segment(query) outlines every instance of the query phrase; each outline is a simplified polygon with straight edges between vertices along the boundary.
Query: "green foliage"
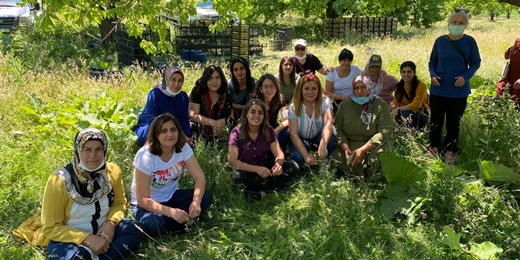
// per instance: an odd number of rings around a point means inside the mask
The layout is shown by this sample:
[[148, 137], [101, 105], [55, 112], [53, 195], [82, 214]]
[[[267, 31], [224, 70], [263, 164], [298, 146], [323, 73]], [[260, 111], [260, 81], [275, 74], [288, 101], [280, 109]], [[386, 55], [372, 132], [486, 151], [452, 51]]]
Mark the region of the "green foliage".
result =
[[470, 252], [482, 259], [494, 259], [496, 255], [502, 253], [503, 249], [488, 241], [478, 244], [472, 245]]
[[460, 239], [461, 235], [455, 233], [453, 229], [449, 227], [445, 227], [443, 228], [445, 235], [445, 236], [443, 239], [443, 243], [449, 247], [451, 249], [462, 249], [460, 245]]

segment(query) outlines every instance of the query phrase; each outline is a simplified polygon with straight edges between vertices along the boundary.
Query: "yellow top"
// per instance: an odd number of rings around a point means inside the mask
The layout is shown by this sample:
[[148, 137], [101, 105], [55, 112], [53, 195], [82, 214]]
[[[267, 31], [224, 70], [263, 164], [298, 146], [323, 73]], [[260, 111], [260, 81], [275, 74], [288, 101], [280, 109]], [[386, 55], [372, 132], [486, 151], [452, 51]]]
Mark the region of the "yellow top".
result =
[[[416, 90], [416, 94], [415, 97], [411, 103], [403, 96], [400, 102], [396, 97], [395, 92], [394, 93], [394, 103], [393, 101], [392, 111], [394, 110], [398, 107], [409, 105], [410, 110], [411, 110], [415, 113], [419, 111], [422, 115], [425, 112], [419, 110], [422, 106], [425, 110], [429, 110], [428, 101], [428, 94], [426, 86], [424, 82], [421, 81], [420, 80]], [[410, 95], [411, 88], [404, 88], [409, 97]]]
[[[21, 238], [26, 239], [31, 245], [38, 246], [46, 246], [50, 240], [80, 245], [83, 241], [90, 233], [80, 231], [64, 224], [68, 223], [70, 211], [73, 201], [68, 195], [62, 181], [58, 175], [52, 174], [49, 178], [46, 185], [42, 202], [42, 213], [37, 212], [12, 232]], [[118, 223], [123, 219], [125, 214], [127, 201], [124, 193], [121, 168], [115, 164], [107, 163], [106, 171], [115, 194], [113, 203], [108, 214], [107, 219]]]

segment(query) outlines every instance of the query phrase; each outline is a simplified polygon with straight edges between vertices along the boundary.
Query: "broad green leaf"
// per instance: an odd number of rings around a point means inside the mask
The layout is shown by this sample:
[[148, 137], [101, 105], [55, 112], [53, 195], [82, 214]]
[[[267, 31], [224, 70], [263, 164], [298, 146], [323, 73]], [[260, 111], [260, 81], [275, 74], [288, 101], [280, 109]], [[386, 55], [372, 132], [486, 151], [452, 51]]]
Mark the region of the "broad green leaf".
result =
[[480, 165], [481, 177], [488, 182], [496, 184], [500, 184], [509, 183], [520, 184], [520, 175], [516, 173], [511, 169], [501, 164], [496, 164], [496, 165], [489, 161], [482, 161]]
[[479, 173], [479, 168], [480, 170], [479, 164], [480, 166], [480, 162], [479, 160], [475, 160], [458, 166], [458, 167], [455, 171], [455, 176], [458, 176], [465, 173], [469, 173], [474, 176], [478, 178], [480, 178]]
[[494, 259], [497, 253], [498, 254], [503, 253], [503, 249], [488, 241], [482, 242], [484, 243], [472, 245], [470, 252], [476, 255], [482, 259], [488, 260], [489, 259]]
[[388, 153], [384, 153], [380, 155], [380, 159], [382, 167], [385, 177], [390, 184], [394, 183], [401, 186], [404, 190], [412, 184], [426, 180], [426, 174], [423, 170], [413, 163], [408, 161], [405, 159], [394, 154]]
[[446, 234], [446, 236], [444, 237], [442, 242], [446, 245], [450, 247], [452, 249], [462, 249], [460, 245], [460, 239], [461, 235], [455, 233], [453, 229], [449, 227], [445, 226], [443, 229]]

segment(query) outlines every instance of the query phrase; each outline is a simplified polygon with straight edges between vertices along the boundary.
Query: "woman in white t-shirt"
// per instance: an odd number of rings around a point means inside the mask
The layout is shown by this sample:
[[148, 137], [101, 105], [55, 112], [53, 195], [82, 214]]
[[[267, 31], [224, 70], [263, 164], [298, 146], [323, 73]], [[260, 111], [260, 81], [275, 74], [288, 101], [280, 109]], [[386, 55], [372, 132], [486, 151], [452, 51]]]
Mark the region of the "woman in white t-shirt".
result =
[[289, 131], [291, 140], [290, 149], [291, 158], [295, 161], [300, 164], [306, 163], [312, 166], [318, 164], [318, 160], [310, 154], [310, 151], [317, 151], [318, 159], [326, 159], [331, 154], [335, 147], [336, 133], [333, 123], [332, 102], [328, 97], [323, 95], [323, 90], [319, 79], [312, 73], [310, 73], [302, 77], [297, 87], [288, 113], [289, 121]]
[[[206, 180], [204, 174], [195, 157], [190, 147], [178, 121], [173, 115], [167, 113], [159, 116], [152, 122], [148, 131], [146, 144], [137, 152], [134, 161], [134, 169], [133, 180], [131, 188], [132, 194], [131, 204], [134, 205], [133, 214], [136, 220], [141, 222], [147, 229], [150, 236], [173, 232], [182, 231], [193, 224], [194, 220], [207, 220], [207, 215], [200, 216], [212, 203], [212, 195], [209, 191], [205, 191]], [[178, 189], [178, 183], [184, 171], [185, 166], [188, 170], [195, 183], [194, 189]]]
[[325, 95], [329, 96], [334, 102], [337, 106], [343, 100], [353, 97], [352, 83], [355, 77], [362, 73], [362, 69], [356, 65], [352, 65], [352, 63], [354, 56], [352, 52], [348, 49], [344, 48], [339, 55], [338, 59], [340, 66], [335, 67], [334, 71], [330, 72], [326, 77], [325, 91]]

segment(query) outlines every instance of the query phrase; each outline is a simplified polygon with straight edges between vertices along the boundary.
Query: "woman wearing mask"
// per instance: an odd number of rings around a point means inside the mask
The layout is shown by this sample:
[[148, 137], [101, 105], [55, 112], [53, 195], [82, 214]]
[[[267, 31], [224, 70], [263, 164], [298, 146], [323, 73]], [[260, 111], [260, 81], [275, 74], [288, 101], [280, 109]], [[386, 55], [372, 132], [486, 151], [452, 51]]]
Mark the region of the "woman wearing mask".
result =
[[187, 93], [181, 90], [184, 82], [184, 74], [178, 67], [168, 67], [162, 72], [163, 79], [160, 84], [152, 88], [148, 95], [147, 101], [145, 106], [139, 117], [137, 125], [133, 129], [138, 138], [137, 144], [140, 148], [146, 143], [148, 129], [152, 121], [158, 116], [164, 113], [170, 113], [178, 119], [185, 135], [189, 138], [191, 137], [189, 122], [189, 99]]
[[[431, 79], [430, 94], [431, 123], [430, 144], [430, 149], [426, 155], [432, 156], [436, 155], [441, 151], [445, 151], [444, 157], [447, 164], [454, 164], [460, 127], [460, 122], [466, 108], [467, 102], [467, 98], [471, 92], [469, 82], [480, 66], [481, 60], [478, 47], [474, 38], [463, 33], [468, 25], [470, 18], [468, 9], [456, 9], [448, 16], [448, 29], [449, 33], [436, 39], [430, 56], [429, 67]], [[446, 137], [444, 142], [445, 148], [441, 149], [441, 136], [445, 118], [446, 118]]]

